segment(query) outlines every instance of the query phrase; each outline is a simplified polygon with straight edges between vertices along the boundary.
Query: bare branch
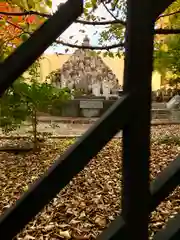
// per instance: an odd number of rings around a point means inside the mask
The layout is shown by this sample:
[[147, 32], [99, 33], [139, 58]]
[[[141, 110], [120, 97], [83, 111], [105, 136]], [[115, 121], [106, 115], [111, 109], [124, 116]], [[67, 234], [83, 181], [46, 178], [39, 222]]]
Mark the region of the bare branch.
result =
[[[30, 33], [26, 31], [21, 27], [15, 24], [10, 21], [5, 19], [5, 20], [7, 23], [15, 28], [19, 29], [20, 30], [24, 33], [30, 34]], [[0, 15], [0, 19], [4, 19], [1, 17]]]
[[[24, 12], [0, 12], [0, 15], [11, 16], [23, 16], [34, 15], [43, 17], [48, 18], [49, 18], [53, 15], [50, 14], [42, 13], [34, 11], [26, 11]], [[124, 25], [127, 24], [123, 21], [117, 19], [112, 21], [101, 21], [103, 22], [95, 21], [91, 22], [93, 21], [78, 20], [78, 19], [74, 21], [77, 23], [79, 23], [85, 25], [103, 25], [116, 24], [120, 24]]]
[[108, 50], [116, 48], [124, 47], [124, 43], [115, 44], [111, 45], [103, 46], [85, 46], [72, 44], [68, 43], [64, 43], [66, 42], [60, 40], [56, 40], [55, 43], [64, 45], [65, 46], [73, 48], [83, 49], [98, 50]]
[[[21, 37], [23, 33], [22, 31], [21, 33], [12, 37], [5, 39], [5, 42], [3, 38], [2, 40], [2, 44], [1, 42], [0, 47], [1, 49], [3, 46], [8, 44], [9, 42]], [[17, 26], [12, 23], [8, 21], [6, 22], [10, 24], [14, 27], [15, 27]], [[0, 19], [4, 19], [1, 17], [0, 15]]]
[[118, 20], [114, 15], [108, 8], [104, 2], [102, 2], [103, 5], [107, 12], [117, 21]]
[[118, 20], [106, 21], [99, 22], [97, 21], [91, 22], [93, 21], [89, 22], [91, 21], [77, 20], [74, 22], [86, 25], [103, 25], [118, 24], [122, 24], [124, 27], [126, 24], [124, 21], [120, 20], [116, 19]]
[[[117, 24], [121, 24], [125, 26], [126, 24], [126, 22], [122, 20], [116, 18], [113, 13], [109, 10], [105, 3], [102, 1], [103, 6], [105, 7], [107, 11], [114, 19], [113, 21], [101, 21], [103, 22], [95, 21], [91, 22], [91, 21], [80, 20], [80, 19], [75, 20], [76, 23], [78, 23], [86, 25], [102, 25]], [[35, 15], [40, 16], [45, 18], [49, 18], [53, 15], [52, 14], [42, 13], [36, 11], [32, 11], [16, 12], [1, 12], [0, 10], [0, 15], [11, 16], [22, 16]], [[166, 14], [161, 15], [157, 18], [159, 19], [163, 17], [171, 16], [172, 15], [179, 14], [180, 12], [180, 10], [177, 10], [177, 11]]]
[[9, 44], [9, 42], [21, 37], [23, 33], [20, 34], [12, 37], [11, 38], [7, 38], [6, 40], [2, 42], [0, 47], [3, 47], [1, 46]]
[[[65, 42], [60, 40], [56, 40], [55, 43], [64, 45], [65, 46], [73, 48], [84, 49], [99, 50], [109, 50], [115, 48], [123, 47], [124, 45], [124, 43], [122, 43], [106, 46], [86, 46], [78, 45], [74, 44], [66, 43]], [[32, 33], [31, 32], [23, 31], [25, 30], [21, 27], [13, 24], [14, 23], [9, 22], [7, 22], [11, 25], [17, 28], [22, 31], [22, 32], [30, 35], [31, 37]]]
[[[126, 22], [122, 20], [116, 18], [114, 15], [108, 8], [104, 2], [102, 2], [103, 5], [111, 16], [115, 19], [111, 21], [101, 21], [103, 22], [95, 21], [87, 21], [78, 19], [74, 21], [77, 23], [79, 23], [85, 25], [101, 25], [118, 24], [123, 24], [121, 25], [126, 26]], [[11, 16], [22, 16], [35, 15], [47, 18], [49, 18], [53, 15], [50, 14], [42, 13], [35, 11], [27, 11], [23, 12], [0, 12], [0, 15]], [[179, 14], [180, 12], [180, 10], [167, 14], [160, 15], [158, 18], [159, 19], [163, 17], [171, 16], [172, 15]]]
[[166, 14], [160, 15], [157, 19], [157, 20], [163, 17], [166, 17], [178, 14], [180, 13], [180, 10], [177, 10], [177, 11]]
[[[65, 41], [60, 40], [56, 40], [55, 43], [64, 45], [65, 46], [73, 48], [83, 49], [100, 50], [108, 50], [116, 48], [124, 47], [124, 43], [121, 42], [121, 43], [111, 45], [103, 46], [85, 46], [68, 43], [63, 42]], [[155, 34], [176, 34], [180, 33], [180, 29], [156, 29], [154, 30]], [[32, 33], [26, 31], [21, 27], [12, 23], [11, 22], [7, 20], [7, 23], [22, 31], [24, 33], [28, 33], [31, 37]], [[18, 16], [22, 16], [25, 15], [29, 15], [32, 13], [30, 12], [25, 12], [25, 13], [10, 13], [14, 16], [16, 16], [19, 14]], [[8, 12], [7, 16], [9, 14]], [[0, 13], [1, 15], [1, 11]]]
[[155, 34], [160, 34], [164, 35], [173, 34], [180, 34], [180, 29], [163, 29], [159, 28], [161, 29], [155, 29]]
[[110, 10], [114, 11], [118, 3], [118, 0], [116, 0], [112, 9]]

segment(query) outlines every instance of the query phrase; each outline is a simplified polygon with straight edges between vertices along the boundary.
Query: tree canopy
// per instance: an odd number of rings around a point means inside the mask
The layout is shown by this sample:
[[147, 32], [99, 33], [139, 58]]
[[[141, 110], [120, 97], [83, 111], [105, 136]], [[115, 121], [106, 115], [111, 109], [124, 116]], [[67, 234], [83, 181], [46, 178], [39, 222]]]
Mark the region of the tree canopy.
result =
[[26, 11], [30, 11], [34, 10], [42, 12], [47, 12], [47, 6], [51, 7], [51, 1], [29, 1], [17, 0], [13, 0], [11, 1], [0, 1], [0, 52], [1, 60], [9, 55], [15, 47], [16, 47], [24, 41], [31, 35], [29, 34], [38, 28], [44, 21], [45, 20], [42, 16], [36, 15], [29, 15], [31, 14], [24, 15], [22, 14]]
[[[38, 26], [51, 16], [50, 9], [52, 6], [52, 0], [46, 0], [43, 1], [39, 0], [21, 0], [3, 1], [1, 0], [0, 5], [0, 30], [0, 49], [2, 53], [0, 55], [7, 56], [12, 49], [27, 38]], [[125, 0], [115, 0], [111, 1], [107, 0], [103, 1], [95, 0], [86, 0], [84, 7], [84, 14], [74, 22], [83, 25], [103, 26], [99, 32], [93, 34], [99, 34], [99, 46], [83, 46], [85, 48], [95, 50], [105, 50], [104, 54], [112, 57], [115, 55], [120, 57], [124, 51], [124, 38], [126, 23], [127, 6]], [[175, 45], [178, 49], [179, 36], [175, 35], [168, 36], [167, 33], [174, 33], [174, 28], [178, 28], [180, 21], [180, 0], [177, 0], [163, 13], [158, 18], [155, 29], [155, 62], [154, 67], [160, 72], [170, 71], [170, 67], [175, 63], [179, 63], [176, 60], [178, 53], [177, 48], [175, 52]], [[57, 44], [72, 48], [82, 48], [81, 44], [72, 41], [74, 36], [71, 36], [65, 40], [60, 37], [54, 42]], [[97, 14], [96, 11], [101, 5], [108, 14], [108, 18], [106, 19]], [[169, 60], [173, 60], [170, 65]], [[169, 52], [171, 52], [171, 57], [169, 56]], [[169, 51], [166, 51], [168, 47]], [[111, 50], [115, 49], [115, 51]]]
[[[121, 52], [123, 49], [124, 41], [124, 37], [126, 22], [126, 12], [127, 14], [126, 1], [124, 0], [115, 0], [111, 1], [107, 0], [103, 1], [95, 0], [86, 0], [84, 7], [84, 14], [77, 20], [74, 22], [86, 25], [102, 26], [102, 31], [100, 30], [99, 46], [90, 46], [86, 48], [101, 50], [108, 50], [116, 48], [117, 52]], [[50, 11], [48, 11], [48, 6], [49, 8], [53, 5], [51, 0], [45, 1], [35, 0], [27, 1], [29, 0], [23, 1], [13, 0], [12, 3], [13, 10], [16, 6], [16, 12], [18, 17], [20, 12], [23, 13], [31, 28], [35, 29], [38, 23], [37, 17], [41, 19], [40, 23], [41, 22], [51, 16]], [[170, 19], [171, 19], [177, 15], [172, 13], [173, 11], [178, 9], [179, 1], [176, 1], [173, 5], [168, 8], [165, 13], [160, 16], [157, 22], [157, 26], [166, 26], [167, 19]], [[68, 47], [81, 48], [81, 45], [75, 44], [70, 43], [70, 39], [64, 40], [58, 38], [56, 43], [64, 45]], [[100, 5], [106, 10], [109, 16], [107, 19], [96, 14], [96, 11]], [[1, 10], [0, 14], [1, 18], [5, 16], [5, 9], [3, 14]], [[31, 31], [28, 29], [24, 26], [23, 28], [25, 32]], [[31, 11], [30, 18], [28, 16], [27, 11]], [[9, 15], [13, 11], [8, 10]], [[168, 20], [168, 27], [170, 22], [169, 20]], [[110, 42], [114, 44], [108, 45]], [[8, 1], [3, 1], [6, 3]], [[17, 11], [19, 7], [19, 12]], [[71, 36], [72, 41], [73, 36]]]
[[166, 82], [170, 81], [171, 85], [172, 85], [173, 81], [175, 86], [177, 82], [180, 77], [180, 59], [180, 27], [180, 1], [178, 0], [177, 0], [165, 11], [164, 16], [165, 14], [164, 21], [159, 22], [159, 26], [160, 25], [166, 29], [170, 29], [172, 33], [176, 30], [175, 32], [179, 34], [162, 35], [158, 38], [156, 39], [154, 55], [155, 57], [154, 66], [161, 74]]

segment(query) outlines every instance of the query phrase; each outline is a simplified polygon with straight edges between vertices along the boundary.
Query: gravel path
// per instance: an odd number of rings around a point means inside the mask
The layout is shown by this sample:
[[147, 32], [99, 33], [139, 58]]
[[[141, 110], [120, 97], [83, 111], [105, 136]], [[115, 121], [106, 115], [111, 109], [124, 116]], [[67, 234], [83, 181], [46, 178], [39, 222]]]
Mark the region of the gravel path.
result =
[[[61, 135], [80, 135], [88, 129], [91, 125], [92, 124], [72, 124], [54, 123], [51, 124], [47, 123], [42, 123], [38, 124], [38, 132], [46, 132], [56, 136]], [[25, 126], [22, 126], [15, 131], [13, 131], [8, 134], [12, 135], [23, 135], [30, 134], [32, 130], [32, 127], [27, 125], [23, 125]], [[3, 134], [1, 130], [0, 133], [1, 134]]]
[[[89, 123], [81, 123], [75, 122], [77, 123], [67, 122], [66, 123], [55, 121], [58, 119], [53, 118], [51, 122], [46, 120], [50, 119], [48, 118], [43, 121], [44, 122], [39, 122], [38, 127], [38, 132], [42, 133], [46, 133], [51, 134], [51, 136], [57, 137], [66, 136], [79, 136], [81, 135], [89, 129], [91, 125], [93, 125], [95, 121], [95, 119]], [[10, 136], [14, 136], [21, 135], [26, 136], [31, 135], [32, 131], [32, 127], [28, 124], [30, 123], [26, 123], [23, 125], [15, 131], [9, 132], [8, 134], [4, 134], [0, 128], [0, 136], [5, 136], [3, 135]], [[179, 124], [175, 125], [177, 124], [170, 124], [166, 127], [167, 126], [164, 126], [165, 130], [169, 125], [169, 127], [172, 125], [173, 129], [176, 126], [177, 129], [179, 129]], [[123, 134], [121, 132], [116, 135], [118, 137], [119, 137]], [[164, 124], [167, 122], [163, 121], [162, 124]]]
[[[77, 136], [81, 135], [86, 131], [87, 131], [92, 124], [77, 124], [53, 123], [52, 124], [46, 123], [41, 123], [39, 124], [38, 125], [38, 132], [45, 133], [49, 133], [53, 135], [51, 136], [65, 136], [63, 135], [72, 136]], [[27, 135], [31, 134], [32, 129], [31, 126], [25, 125], [23, 126], [22, 126], [15, 131], [13, 131], [5, 135]], [[2, 131], [0, 129], [0, 135], [4, 135]]]

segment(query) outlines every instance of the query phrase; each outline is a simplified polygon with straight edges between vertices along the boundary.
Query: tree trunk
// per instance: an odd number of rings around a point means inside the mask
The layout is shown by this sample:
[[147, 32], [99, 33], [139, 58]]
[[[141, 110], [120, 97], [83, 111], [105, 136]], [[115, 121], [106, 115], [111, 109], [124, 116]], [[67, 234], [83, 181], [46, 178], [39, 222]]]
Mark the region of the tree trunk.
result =
[[33, 135], [33, 139], [34, 151], [36, 151], [38, 147], [37, 132], [37, 112], [35, 108], [33, 108], [32, 115], [32, 121]]

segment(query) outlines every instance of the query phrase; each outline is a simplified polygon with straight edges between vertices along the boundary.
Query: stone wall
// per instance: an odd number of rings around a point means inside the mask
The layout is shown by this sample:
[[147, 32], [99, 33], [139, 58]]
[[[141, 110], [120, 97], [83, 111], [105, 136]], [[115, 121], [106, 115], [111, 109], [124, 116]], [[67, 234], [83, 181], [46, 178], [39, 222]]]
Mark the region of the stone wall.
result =
[[[116, 100], [104, 100], [101, 98], [98, 98], [94, 99], [78, 99], [70, 100], [57, 109], [51, 112], [52, 116], [53, 115], [65, 117], [100, 117], [104, 112], [108, 110]], [[152, 119], [163, 120], [176, 121], [180, 121], [180, 111], [174, 110], [172, 111], [167, 109], [165, 103], [152, 103]], [[80, 102], [84, 100], [87, 102], [88, 101], [101, 101], [103, 105], [103, 108], [98, 108], [94, 107], [90, 108], [81, 108], [80, 106]]]

